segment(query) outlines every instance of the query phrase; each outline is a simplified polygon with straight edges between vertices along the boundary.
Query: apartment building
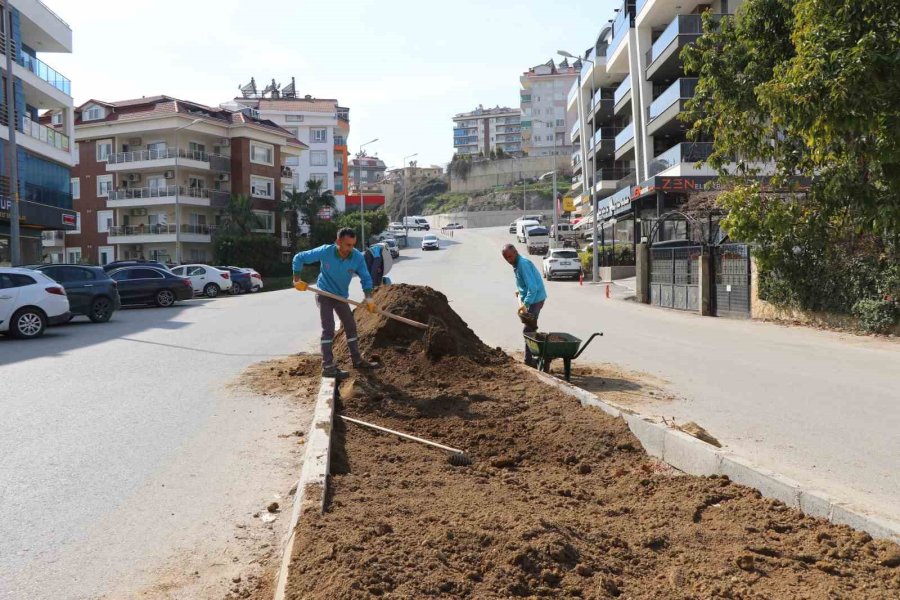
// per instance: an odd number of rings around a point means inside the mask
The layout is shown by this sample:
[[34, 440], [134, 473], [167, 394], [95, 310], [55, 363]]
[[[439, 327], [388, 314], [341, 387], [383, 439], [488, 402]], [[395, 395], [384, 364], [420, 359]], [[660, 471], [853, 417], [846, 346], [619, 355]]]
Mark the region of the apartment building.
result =
[[258, 90], [254, 79], [242, 88], [242, 96], [223, 106], [228, 107], [238, 106], [256, 109], [260, 117], [271, 121], [284, 128], [309, 147], [309, 151], [300, 156], [291, 158], [287, 164], [294, 170], [294, 190], [305, 191], [309, 180], [323, 181], [323, 189], [332, 190], [336, 200], [336, 211], [343, 212], [346, 208], [346, 197], [349, 187], [348, 163], [349, 108], [341, 106], [337, 99], [316, 98], [310, 95], [301, 96], [296, 93], [296, 87], [293, 77], [291, 83], [283, 88], [274, 81], [264, 89]]
[[[22, 264], [41, 262], [44, 257], [50, 255], [64, 236], [62, 231], [75, 228], [77, 221], [70, 192], [70, 170], [74, 161], [73, 127], [74, 118], [71, 82], [37, 56], [58, 53], [72, 53], [72, 31], [64, 21], [38, 0], [9, 0], [9, 14], [5, 8], [0, 8], [0, 52], [6, 54], [7, 36], [6, 18], [11, 21], [11, 39], [13, 47], [12, 81], [14, 86], [15, 146], [19, 202], [20, 260]], [[10, 143], [6, 99], [6, 55], [0, 57], [4, 80], [0, 101], [0, 265], [11, 265], [11, 230], [10, 215], [14, 202], [10, 179]], [[55, 128], [42, 124], [41, 119], [52, 112]]]
[[422, 179], [441, 178], [445, 176], [445, 169], [437, 165], [433, 165], [426, 167], [419, 167], [414, 161], [408, 166], [388, 170], [386, 176], [387, 181], [400, 182], [407, 181], [411, 182]]
[[497, 106], [492, 109], [486, 109], [480, 104], [474, 111], [458, 114], [453, 117], [453, 145], [457, 154], [475, 156], [479, 155], [488, 156], [492, 150], [502, 149], [506, 154], [522, 156], [521, 110]]
[[251, 208], [260, 221], [257, 232], [280, 236], [282, 229], [282, 191], [293, 185], [293, 174], [287, 159], [300, 156], [306, 146], [281, 127], [260, 118], [250, 109], [230, 111], [161, 95], [132, 100], [114, 101], [89, 100], [75, 110], [75, 134], [78, 157], [71, 181], [75, 207], [79, 215], [79, 230], [65, 235], [65, 260], [102, 264], [121, 259], [139, 258], [178, 263], [213, 261], [213, 239], [223, 220], [230, 196], [241, 195], [251, 198]]
[[387, 167], [383, 160], [376, 156], [356, 155], [358, 156], [350, 160], [349, 168], [351, 187], [357, 190], [361, 187], [365, 190], [378, 188], [380, 191], [382, 183], [385, 179], [385, 174]]
[[[578, 195], [577, 210], [590, 222], [591, 195], [597, 199], [597, 217], [604, 222], [604, 237], [609, 240], [614, 226], [617, 240], [635, 242], [648, 235], [658, 218], [718, 178], [716, 171], [703, 162], [713, 149], [710, 141], [688, 141], [685, 134], [687, 127], [678, 117], [694, 93], [697, 81], [696, 73], [686, 73], [680, 57], [680, 50], [702, 35], [702, 13], [709, 10], [715, 18], [733, 12], [738, 3], [721, 0], [710, 2], [663, 0], [625, 0], [615, 13], [610, 25], [604, 27], [582, 60], [581, 86], [573, 85], [568, 96], [567, 111], [584, 115], [584, 122], [576, 121], [570, 132], [570, 139], [576, 147], [571, 158], [576, 177], [572, 192]], [[671, 232], [661, 231], [659, 239], [670, 239]]]
[[567, 58], [558, 64], [551, 60], [546, 63], [531, 68], [520, 76], [521, 129], [523, 150], [529, 156], [570, 156], [575, 148], [568, 134], [576, 120], [576, 113], [567, 111], [567, 94], [576, 80], [581, 67], [581, 62], [577, 61], [570, 66]]

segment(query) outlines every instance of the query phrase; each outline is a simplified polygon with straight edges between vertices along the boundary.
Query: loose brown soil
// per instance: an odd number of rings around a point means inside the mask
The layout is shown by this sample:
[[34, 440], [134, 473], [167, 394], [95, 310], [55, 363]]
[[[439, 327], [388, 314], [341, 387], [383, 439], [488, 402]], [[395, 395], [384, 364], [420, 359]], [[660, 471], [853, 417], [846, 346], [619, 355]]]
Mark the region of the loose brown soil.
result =
[[565, 597], [598, 598], [900, 598], [900, 548], [845, 527], [810, 518], [723, 478], [699, 478], [678, 474], [646, 455], [623, 421], [614, 419], [528, 377], [502, 352], [485, 347], [453, 312], [442, 295], [427, 288], [396, 285], [378, 291], [376, 299], [385, 309], [422, 322], [438, 316], [454, 339], [455, 349], [436, 361], [428, 356], [421, 332], [357, 310], [363, 352], [379, 355], [386, 368], [357, 377], [342, 386], [341, 413], [463, 449], [475, 460], [471, 467], [453, 467], [444, 452], [336, 420], [331, 488], [326, 514], [307, 518], [299, 526], [288, 590], [288, 598]]

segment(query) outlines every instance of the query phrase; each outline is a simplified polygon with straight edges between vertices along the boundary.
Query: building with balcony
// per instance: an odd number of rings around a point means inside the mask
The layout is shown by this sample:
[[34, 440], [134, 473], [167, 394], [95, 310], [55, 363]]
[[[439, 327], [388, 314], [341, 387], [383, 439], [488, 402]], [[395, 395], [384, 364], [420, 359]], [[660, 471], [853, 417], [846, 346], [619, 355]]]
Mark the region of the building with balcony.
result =
[[497, 106], [492, 109], [486, 109], [480, 104], [474, 111], [458, 114], [453, 117], [453, 144], [456, 154], [474, 156], [488, 156], [492, 150], [502, 149], [507, 155], [522, 156], [521, 110]]
[[309, 95], [302, 96], [297, 93], [293, 77], [291, 83], [283, 87], [273, 82], [262, 90], [257, 89], [255, 79], [241, 89], [243, 95], [221, 106], [228, 108], [246, 107], [257, 110], [261, 118], [271, 121], [284, 128], [310, 148], [299, 157], [292, 157], [287, 164], [293, 171], [294, 190], [305, 191], [309, 180], [321, 180], [323, 190], [331, 190], [336, 198], [336, 211], [343, 212], [346, 206], [346, 198], [349, 188], [349, 177], [348, 166], [349, 108], [341, 106], [337, 99], [315, 98]]
[[285, 186], [294, 184], [289, 159], [299, 157], [307, 147], [284, 128], [261, 118], [251, 109], [232, 111], [168, 97], [156, 96], [133, 100], [113, 101], [90, 100], [75, 110], [75, 136], [78, 155], [70, 184], [78, 217], [77, 231], [65, 235], [64, 260], [104, 264], [113, 260], [143, 258], [167, 262], [207, 262], [213, 260], [213, 237], [227, 216], [226, 211], [231, 196], [247, 196], [259, 221], [258, 232], [280, 237], [283, 215], [281, 200]]
[[387, 167], [383, 160], [375, 156], [368, 156], [364, 154], [351, 159], [349, 165], [351, 187], [355, 194], [361, 189], [365, 191], [377, 191], [381, 192], [382, 188], [385, 184], [385, 174]]
[[717, 172], [704, 163], [712, 151], [710, 140], [686, 140], [687, 125], [678, 118], [697, 88], [697, 73], [687, 73], [680, 58], [681, 50], [702, 35], [703, 12], [709, 12], [714, 24], [725, 14], [733, 13], [739, 3], [722, 0], [707, 3], [666, 0], [624, 0], [583, 59], [582, 86], [573, 85], [569, 93], [569, 110], [584, 111], [584, 124], [579, 118], [570, 131], [570, 139], [583, 145], [582, 151], [573, 152], [573, 166], [587, 185], [573, 184], [573, 192], [582, 194], [577, 204], [586, 224], [592, 222], [591, 199], [597, 200], [598, 217], [609, 230], [616, 224], [618, 240], [627, 239], [635, 243], [647, 234], [661, 215], [680, 205], [692, 194], [703, 190], [705, 184], [716, 180]]
[[576, 119], [576, 113], [567, 111], [567, 95], [577, 78], [582, 65], [581, 61], [576, 61], [571, 67], [566, 59], [556, 65], [552, 59], [546, 63], [531, 68], [520, 76], [521, 88], [520, 92], [522, 143], [524, 152], [529, 156], [571, 155], [574, 149], [569, 134]]
[[[20, 240], [19, 247], [22, 264], [40, 262], [45, 258], [61, 258], [59, 241], [64, 237], [52, 232], [75, 229], [77, 223], [69, 187], [71, 169], [75, 159], [73, 137], [74, 115], [70, 81], [51, 67], [53, 53], [72, 53], [72, 32], [69, 26], [39, 0], [9, 0], [0, 11], [0, 50], [5, 56], [8, 41], [12, 44], [12, 74], [6, 72], [6, 56], [0, 57], [4, 80], [0, 101], [0, 225], [0, 265], [8, 266], [11, 262], [11, 230], [10, 215], [16, 195], [11, 188], [10, 155], [9, 106], [6, 100], [6, 78], [11, 76], [14, 89], [11, 108], [14, 115], [14, 129]], [[7, 18], [12, 24], [7, 32]]]

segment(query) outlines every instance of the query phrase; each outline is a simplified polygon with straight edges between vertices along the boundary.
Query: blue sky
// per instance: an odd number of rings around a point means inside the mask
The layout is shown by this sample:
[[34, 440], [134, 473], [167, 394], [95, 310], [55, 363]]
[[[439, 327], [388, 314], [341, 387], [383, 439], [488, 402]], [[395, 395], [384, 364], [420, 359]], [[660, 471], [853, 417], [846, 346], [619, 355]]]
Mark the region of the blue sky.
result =
[[579, 54], [591, 44], [617, 4], [609, 0], [560, 3], [532, 0], [489, 2], [469, 0], [438, 2], [345, 0], [341, 2], [269, 0], [158, 0], [148, 3], [131, 0], [43, 0], [73, 28], [74, 50], [73, 55], [42, 55], [43, 60], [71, 79], [76, 105], [90, 98], [113, 100], [163, 94], [212, 105], [231, 99], [252, 76], [263, 85], [273, 79], [285, 85], [295, 76], [299, 93], [336, 98], [351, 109], [351, 149], [375, 137], [380, 140], [366, 149], [379, 154], [391, 167], [399, 165], [403, 156], [418, 152], [420, 164], [446, 164], [452, 153], [452, 116], [481, 104], [518, 106], [519, 75], [529, 67], [549, 60], [561, 48]]

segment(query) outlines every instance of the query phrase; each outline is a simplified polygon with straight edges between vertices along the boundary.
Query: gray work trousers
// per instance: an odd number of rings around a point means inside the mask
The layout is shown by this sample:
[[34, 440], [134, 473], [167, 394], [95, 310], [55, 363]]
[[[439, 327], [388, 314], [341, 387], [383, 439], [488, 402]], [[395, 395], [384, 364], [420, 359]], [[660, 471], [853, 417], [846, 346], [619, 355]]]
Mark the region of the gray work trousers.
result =
[[[540, 301], [529, 306], [527, 310], [529, 314], [534, 315], [536, 323], [545, 301]], [[525, 346], [525, 364], [533, 366], [536, 360], [527, 344]], [[523, 333], [532, 333], [537, 331], [537, 325], [533, 328], [526, 324], [523, 329]]]
[[361, 357], [358, 344], [357, 327], [353, 316], [351, 307], [347, 304], [327, 297], [317, 296], [316, 301], [319, 307], [322, 330], [321, 343], [321, 348], [323, 367], [329, 367], [335, 364], [333, 352], [333, 343], [335, 332], [335, 326], [334, 313], [337, 313], [345, 333], [353, 362], [358, 362]]

